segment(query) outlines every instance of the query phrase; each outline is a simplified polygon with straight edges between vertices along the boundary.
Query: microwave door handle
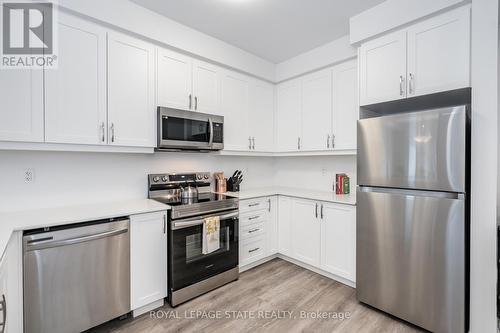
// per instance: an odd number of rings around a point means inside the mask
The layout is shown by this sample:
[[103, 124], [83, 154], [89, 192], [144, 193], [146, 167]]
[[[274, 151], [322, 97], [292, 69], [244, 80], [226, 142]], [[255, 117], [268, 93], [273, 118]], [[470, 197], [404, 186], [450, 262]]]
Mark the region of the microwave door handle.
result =
[[209, 142], [208, 144], [211, 148], [213, 145], [214, 128], [214, 125], [212, 119], [213, 118], [209, 118], [209, 127], [210, 127]]

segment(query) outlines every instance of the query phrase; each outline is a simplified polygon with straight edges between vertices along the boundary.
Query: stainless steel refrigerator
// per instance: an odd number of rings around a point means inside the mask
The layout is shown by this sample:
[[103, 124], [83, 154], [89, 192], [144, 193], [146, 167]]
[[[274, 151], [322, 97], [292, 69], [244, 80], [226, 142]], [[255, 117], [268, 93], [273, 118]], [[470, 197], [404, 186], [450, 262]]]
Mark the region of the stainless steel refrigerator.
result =
[[357, 238], [357, 279], [356, 283], [358, 300], [434, 332], [464, 332], [467, 326], [468, 272], [468, 159], [469, 105], [387, 114], [376, 114], [358, 121], [358, 139]]

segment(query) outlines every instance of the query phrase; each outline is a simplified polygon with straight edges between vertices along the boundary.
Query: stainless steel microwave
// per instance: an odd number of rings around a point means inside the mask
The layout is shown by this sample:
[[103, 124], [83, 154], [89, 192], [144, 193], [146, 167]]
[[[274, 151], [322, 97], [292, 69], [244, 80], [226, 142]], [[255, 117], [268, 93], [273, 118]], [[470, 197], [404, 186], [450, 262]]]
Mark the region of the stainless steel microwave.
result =
[[224, 147], [223, 136], [224, 138], [224, 117], [214, 115], [163, 107], [158, 107], [158, 122], [157, 120], [158, 131], [157, 150], [200, 150], [204, 151], [215, 150], [222, 150]]

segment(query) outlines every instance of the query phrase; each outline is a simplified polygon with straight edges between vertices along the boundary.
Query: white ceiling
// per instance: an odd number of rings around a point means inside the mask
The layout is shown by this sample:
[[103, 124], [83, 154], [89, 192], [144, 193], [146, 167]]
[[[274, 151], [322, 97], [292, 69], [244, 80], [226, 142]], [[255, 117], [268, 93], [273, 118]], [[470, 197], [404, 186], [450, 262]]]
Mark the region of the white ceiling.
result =
[[385, 0], [131, 0], [134, 2], [169, 18], [238, 47], [274, 63], [278, 63], [343, 36], [349, 33], [349, 18], [354, 15], [380, 3]]

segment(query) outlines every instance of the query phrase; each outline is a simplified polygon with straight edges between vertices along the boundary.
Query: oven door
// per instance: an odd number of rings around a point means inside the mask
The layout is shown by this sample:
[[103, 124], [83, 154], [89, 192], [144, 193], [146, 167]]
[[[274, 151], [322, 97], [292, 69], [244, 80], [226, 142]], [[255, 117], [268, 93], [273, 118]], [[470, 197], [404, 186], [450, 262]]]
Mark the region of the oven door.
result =
[[[221, 273], [238, 266], [238, 210], [186, 219], [170, 221], [169, 240], [169, 287], [171, 291], [175, 291]], [[220, 216], [220, 248], [212, 253], [206, 255], [202, 254], [202, 237], [204, 218], [211, 216]]]
[[189, 111], [159, 107], [158, 130], [158, 148], [163, 149], [180, 149], [215, 150], [223, 148], [223, 117]]

